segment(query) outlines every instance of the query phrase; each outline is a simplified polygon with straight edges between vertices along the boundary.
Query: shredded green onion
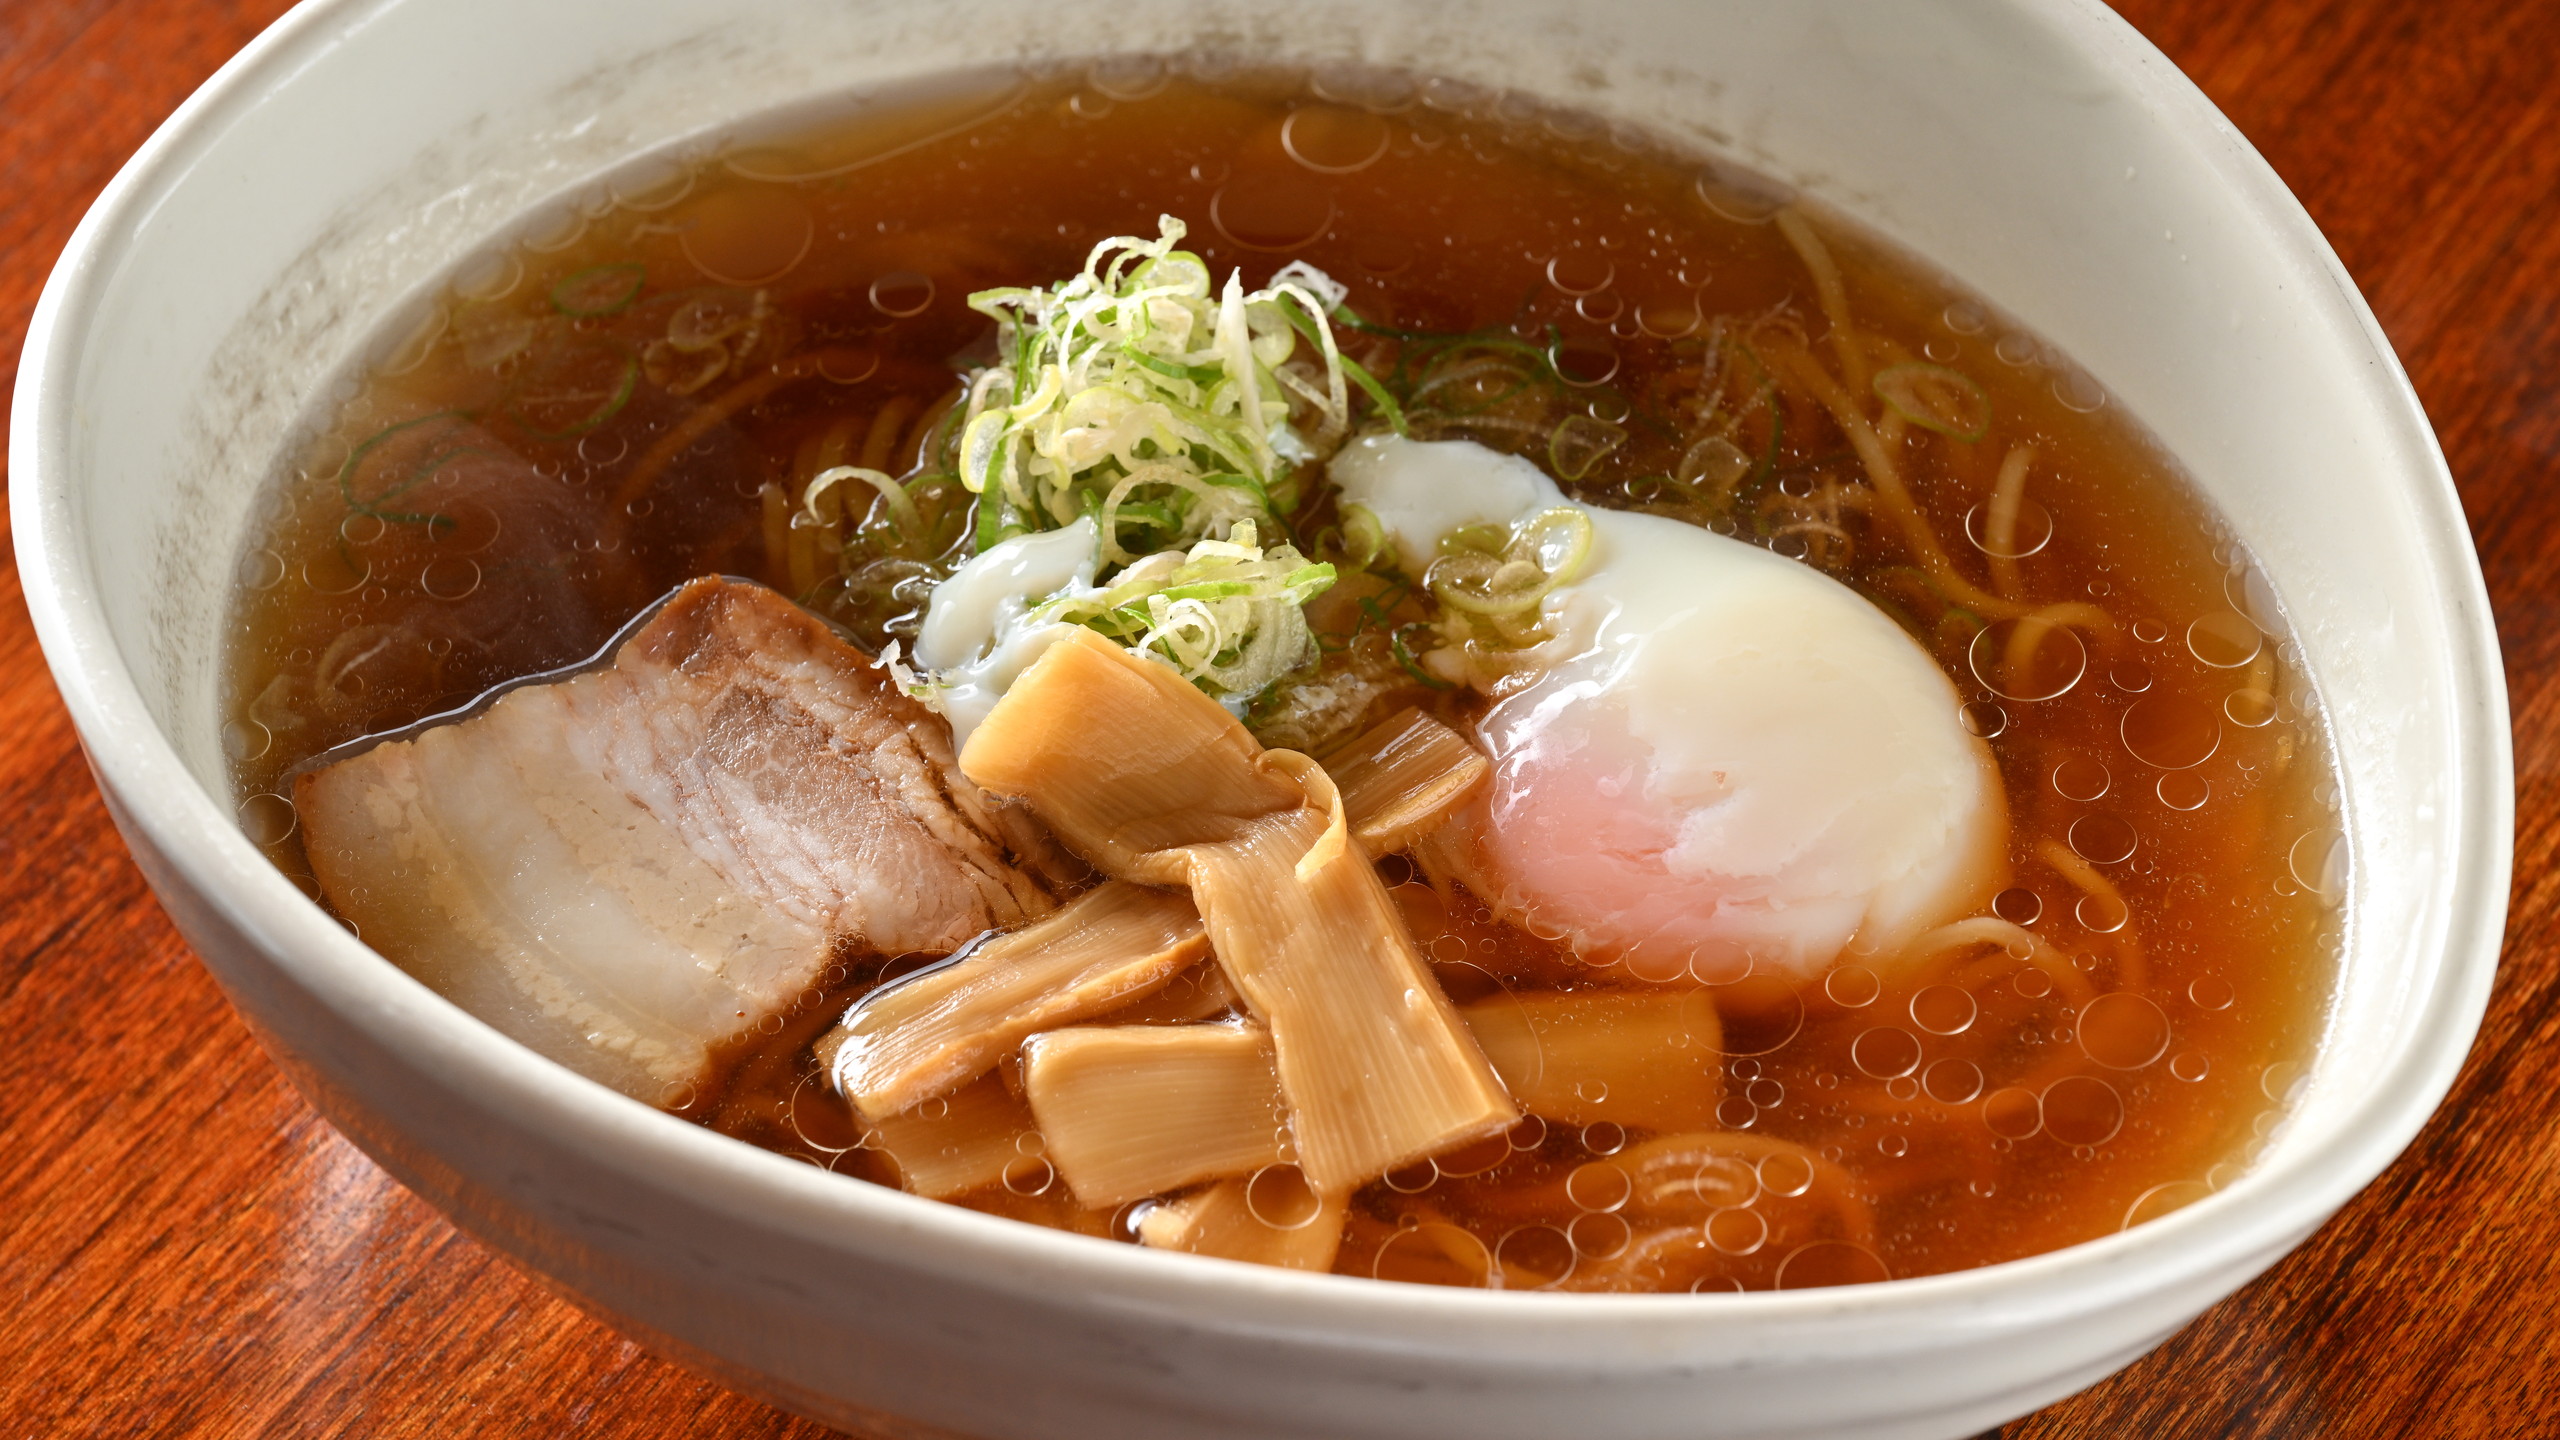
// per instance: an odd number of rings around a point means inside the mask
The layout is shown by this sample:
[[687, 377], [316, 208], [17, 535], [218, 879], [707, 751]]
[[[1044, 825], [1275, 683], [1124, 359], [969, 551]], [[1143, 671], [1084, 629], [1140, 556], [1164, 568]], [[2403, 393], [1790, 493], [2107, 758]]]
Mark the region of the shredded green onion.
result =
[[[1117, 236], [1095, 246], [1082, 273], [1053, 287], [993, 289], [973, 294], [970, 306], [997, 321], [1002, 362], [970, 375], [958, 447], [958, 477], [979, 499], [974, 541], [980, 551], [1010, 535], [1056, 528], [1091, 513], [1100, 523], [1104, 561], [1115, 566], [1225, 536], [1246, 521], [1278, 534], [1298, 498], [1298, 467], [1337, 443], [1349, 424], [1348, 371], [1324, 314], [1341, 289], [1303, 264], [1285, 267], [1268, 288], [1246, 293], [1238, 274], [1213, 293], [1212, 273], [1198, 255], [1175, 248], [1186, 226], [1165, 215], [1156, 240]], [[1299, 357], [1302, 333], [1317, 354]]]
[[1515, 522], [1507, 533], [1482, 534], [1493, 527], [1466, 526], [1442, 538], [1440, 555], [1426, 575], [1426, 588], [1448, 609], [1487, 619], [1529, 616], [1550, 592], [1573, 579], [1589, 554], [1593, 534], [1589, 516], [1578, 508], [1560, 505]]
[[1031, 619], [1080, 624], [1169, 665], [1212, 696], [1241, 707], [1281, 677], [1315, 659], [1318, 647], [1302, 613], [1304, 604], [1331, 586], [1337, 576], [1332, 564], [1312, 563], [1289, 544], [1261, 547], [1255, 521], [1242, 520], [1225, 540], [1203, 539], [1184, 552], [1160, 552], [1136, 561], [1099, 589], [1060, 595], [1034, 611]]
[[869, 485], [879, 493], [886, 504], [891, 522], [901, 539], [912, 541], [921, 539], [926, 533], [925, 525], [912, 497], [900, 482], [880, 471], [856, 466], [838, 466], [819, 473], [809, 481], [802, 505], [811, 522], [824, 523], [827, 517], [819, 504], [820, 497], [834, 486], [848, 480], [857, 480]]
[[1586, 415], [1569, 415], [1557, 424], [1550, 437], [1548, 451], [1552, 471], [1561, 481], [1572, 482], [1586, 478], [1600, 461], [1626, 443], [1628, 435], [1623, 427]]

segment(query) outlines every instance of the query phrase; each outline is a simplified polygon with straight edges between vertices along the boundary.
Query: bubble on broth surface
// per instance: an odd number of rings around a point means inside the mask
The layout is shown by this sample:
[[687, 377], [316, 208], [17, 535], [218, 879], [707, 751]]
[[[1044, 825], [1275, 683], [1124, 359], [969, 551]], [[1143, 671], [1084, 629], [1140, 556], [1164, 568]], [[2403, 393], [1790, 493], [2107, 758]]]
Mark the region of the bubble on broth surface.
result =
[[2280, 614], [2272, 589], [2244, 551], [2225, 576], [2224, 595], [2232, 609], [2270, 637], [2282, 633]]
[[1385, 1173], [1381, 1183], [1400, 1194], [1417, 1194], [1428, 1190], [1441, 1179], [1437, 1165], [1427, 1158]]
[[2012, 1141], [2026, 1139], [2036, 1134], [2043, 1126], [2042, 1103], [2036, 1092], [2019, 1087], [2009, 1087], [1993, 1092], [1984, 1099], [1982, 1113], [1985, 1124], [1995, 1136]]
[[2019, 620], [2000, 620], [1980, 630], [1967, 647], [1968, 662], [1974, 676], [1991, 694], [2025, 704], [2052, 700], [2070, 691], [2081, 680], [2087, 665], [2086, 645], [2076, 632], [2066, 627], [2035, 625]]
[[1545, 270], [1549, 283], [1567, 295], [1583, 297], [1605, 290], [1615, 278], [1615, 265], [1608, 257], [1584, 251], [1565, 251], [1549, 261]]
[[1056, 1169], [1044, 1156], [1017, 1156], [1006, 1163], [1000, 1180], [1007, 1191], [1020, 1196], [1030, 1197], [1046, 1194], [1056, 1181]]
[[2224, 701], [2224, 714], [2234, 724], [2248, 729], [2262, 728], [2277, 718], [2278, 704], [2275, 696], [2263, 690], [2252, 688], [2232, 692]]
[[1791, 1252], [1779, 1267], [1775, 1287], [1782, 1290], [1825, 1288], [1845, 1285], [1883, 1283], [1892, 1276], [1882, 1259], [1865, 1247], [1847, 1241], [1827, 1240], [1809, 1243]]
[[1556, 377], [1569, 386], [1588, 387], [1606, 384], [1617, 374], [1622, 360], [1619, 353], [1600, 336], [1569, 336], [1558, 340], [1548, 348], [1547, 357]]
[[2076, 413], [2090, 414], [2104, 407], [2108, 398], [2106, 390], [2092, 377], [2075, 366], [2066, 366], [2051, 382], [2050, 391], [2058, 402]]
[[1973, 1025], [1980, 1008], [1971, 992], [1952, 984], [1937, 984], [1922, 988], [1912, 996], [1908, 1008], [1914, 1023], [1931, 1034], [1950, 1036], [1961, 1033]]
[[1958, 300], [1948, 304], [1941, 312], [1940, 321], [1947, 329], [1961, 336], [1973, 337], [1986, 333], [1990, 324], [1990, 316], [1982, 306], [1970, 300]]
[[2146, 1190], [2128, 1206], [2123, 1225], [2126, 1230], [2150, 1220], [2157, 1219], [2193, 1203], [2211, 1193], [2211, 1187], [2200, 1181], [2182, 1180], [2163, 1183]]
[[304, 583], [314, 593], [329, 596], [351, 595], [361, 590], [371, 577], [371, 562], [364, 557], [343, 552], [325, 552], [306, 561], [301, 572]]
[[1723, 218], [1745, 224], [1768, 223], [1794, 202], [1793, 190], [1756, 172], [1719, 160], [1711, 160], [1702, 167], [1695, 182], [1696, 193], [1709, 209]]
[[1570, 1276], [1579, 1260], [1575, 1243], [1565, 1231], [1549, 1224], [1519, 1226], [1503, 1234], [1493, 1247], [1493, 1257], [1503, 1273], [1505, 1288], [1549, 1289]]
[[1748, 1205], [1764, 1187], [1752, 1164], [1732, 1155], [1716, 1154], [1702, 1160], [1684, 1187], [1687, 1193], [1712, 1206], [1727, 1207]]
[[922, 313], [933, 303], [937, 288], [931, 277], [912, 271], [899, 270], [885, 273], [874, 279], [868, 288], [868, 298], [874, 309], [891, 318], [908, 318]]
[[2034, 500], [2022, 500], [2019, 504], [2009, 537], [2004, 541], [1992, 536], [1987, 506], [1977, 505], [1968, 510], [1964, 519], [1965, 533], [1972, 544], [1985, 555], [2006, 559], [2024, 558], [2041, 552], [2053, 539], [2055, 528], [2051, 514]]
[[2212, 976], [2204, 976], [2191, 981], [2188, 990], [2189, 999], [2201, 1008], [2209, 1010], [2219, 1010], [2229, 1008], [2236, 1000], [2236, 991], [2228, 981]]
[[2295, 1097], [2308, 1076], [2305, 1067], [2298, 1063], [2287, 1061], [2268, 1065], [2260, 1076], [2260, 1088], [2266, 1097], [2280, 1105], [2289, 1104]]
[[2257, 658], [2265, 645], [2264, 636], [2255, 624], [2236, 612], [2222, 611], [2199, 618], [2190, 625], [2186, 637], [2189, 650], [2199, 662], [2213, 668], [2230, 669], [2247, 665]]
[[1920, 1074], [1921, 1089], [1940, 1104], [1959, 1105], [1969, 1102], [1981, 1094], [1984, 1081], [1980, 1068], [1970, 1061], [1959, 1058], [1947, 1058], [1932, 1063]]
[[296, 831], [299, 817], [290, 801], [281, 794], [265, 793], [248, 797], [238, 807], [238, 816], [242, 830], [253, 842], [263, 846], [279, 845]]
[[1642, 333], [1662, 340], [1676, 340], [1695, 333], [1703, 322], [1701, 309], [1693, 298], [1679, 297], [1667, 299], [1651, 299], [1639, 302], [1636, 308], [1636, 322]]
[[2081, 896], [2074, 906], [2074, 917], [2083, 928], [2098, 934], [2110, 934], [2123, 928], [2129, 921], [2130, 909], [2122, 900], [2108, 894], [2095, 892]]
[[1266, 1165], [1253, 1173], [1247, 1184], [1245, 1197], [1248, 1210], [1263, 1225], [1279, 1230], [1299, 1230], [1314, 1221], [1323, 1211], [1323, 1204], [1306, 1181], [1303, 1172], [1294, 1164]]
[[2033, 926], [2043, 913], [2043, 900], [2034, 890], [2018, 886], [2010, 886], [1993, 897], [1992, 908], [1994, 916], [2021, 927]]
[[1862, 966], [1844, 965], [1833, 969], [1824, 979], [1825, 992], [1833, 1002], [1848, 1008], [1860, 1008], [1872, 1004], [1881, 993], [1881, 982], [1874, 972]]
[[730, 189], [710, 197], [688, 211], [686, 227], [678, 239], [685, 255], [703, 274], [725, 285], [755, 286], [771, 283], [795, 269], [809, 252], [815, 236], [815, 220], [806, 201], [793, 192], [772, 186]]
[[2171, 1039], [2169, 1019], [2156, 1003], [2139, 993], [2119, 992], [2098, 996], [2084, 1008], [2077, 1023], [2078, 1041], [2083, 1052], [2100, 1064], [2118, 1070], [2137, 1070], [2150, 1064], [2166, 1051]]
[[1302, 248], [1325, 233], [1335, 217], [1335, 202], [1328, 189], [1296, 172], [1258, 172], [1236, 176], [1220, 188], [1209, 204], [1211, 218], [1221, 235], [1246, 249], [1267, 252], [1284, 252]]
[[284, 579], [287, 569], [284, 559], [272, 549], [260, 548], [251, 551], [243, 560], [237, 572], [238, 583], [244, 588], [255, 591], [270, 590]]
[[1363, 110], [1323, 106], [1310, 106], [1294, 110], [1281, 126], [1281, 145], [1290, 158], [1314, 172], [1331, 175], [1352, 174], [1370, 167], [1386, 154], [1393, 134], [1389, 121]]
[[1738, 1258], [1755, 1254], [1765, 1246], [1769, 1237], [1769, 1226], [1766, 1217], [1752, 1209], [1730, 1208], [1713, 1212], [1704, 1226], [1707, 1243], [1720, 1254]]
[[273, 735], [267, 726], [253, 719], [238, 719], [223, 724], [221, 735], [224, 752], [235, 763], [255, 760], [267, 753], [273, 742]]
[[2150, 694], [2127, 709], [2119, 729], [2128, 751], [2145, 764], [2174, 772], [2201, 766], [2222, 746], [2222, 720], [2201, 700], [2192, 700], [2184, 694]]
[[1580, 1209], [1593, 1212], [1613, 1212], [1625, 1205], [1632, 1194], [1632, 1181], [1625, 1169], [1614, 1163], [1597, 1160], [1578, 1167], [1567, 1176], [1566, 1187], [1567, 1198]]
[[2113, 864], [2129, 858], [2137, 847], [2139, 834], [2129, 822], [2114, 814], [2100, 812], [2085, 815], [2073, 822], [2067, 833], [2068, 844], [2074, 853], [2095, 864]]
[[1491, 1253], [1479, 1238], [1462, 1227], [1438, 1221], [1428, 1221], [1400, 1231], [1380, 1248], [1370, 1270], [1375, 1278], [1460, 1288], [1486, 1288], [1495, 1272]]
[[589, 221], [573, 207], [563, 206], [530, 220], [520, 233], [517, 243], [526, 253], [551, 254], [567, 250], [586, 234]]
[[2165, 807], [2182, 812], [2190, 812], [2200, 809], [2211, 799], [2211, 785], [2209, 781], [2191, 771], [2176, 771], [2163, 775], [2155, 786], [2155, 793]]
[[2305, 889], [2325, 898], [2342, 895], [2346, 876], [2348, 850], [2343, 836], [2334, 829], [2323, 828], [2304, 833], [2288, 851], [2288, 866], [2291, 874]]
[[479, 586], [482, 572], [477, 562], [466, 557], [454, 556], [434, 559], [421, 571], [419, 587], [432, 598], [450, 602], [468, 598]]
[[2073, 756], [2055, 765], [2050, 777], [2053, 789], [2065, 799], [2083, 803], [2096, 801], [2106, 794], [2112, 782], [2112, 775], [2102, 763], [2086, 756]]
[[[1619, 320], [1625, 308], [1625, 299], [1614, 292], [1605, 292], [1583, 295], [1575, 301], [1575, 312], [1583, 318], [1596, 324], [1607, 324]], [[1612, 326], [1612, 334], [1624, 338], [1631, 338], [1636, 331], [1630, 327]]]
[[2210, 1072], [2210, 1061], [2203, 1055], [2196, 1052], [2182, 1052], [2170, 1058], [2168, 1067], [2169, 1073], [2180, 1081], [2192, 1083], [2202, 1081]]
[[1907, 1031], [1886, 1025], [1863, 1031], [1851, 1044], [1851, 1059], [1861, 1072], [1871, 1077], [1880, 1079], [1910, 1074], [1919, 1064], [1922, 1053], [1918, 1040]]
[[1602, 1261], [1614, 1259], [1625, 1252], [1633, 1237], [1632, 1228], [1627, 1220], [1617, 1214], [1605, 1213], [1586, 1213], [1574, 1218], [1568, 1229], [1568, 1235], [1579, 1255], [1587, 1259]]
[[1150, 98], [1162, 91], [1170, 81], [1169, 69], [1160, 58], [1148, 56], [1121, 56], [1096, 62], [1086, 71], [1086, 83], [1098, 93], [1115, 101], [1134, 102]]
[[2092, 1076], [2066, 1076], [2047, 1088], [2040, 1102], [2044, 1131], [2068, 1146], [2097, 1146], [2115, 1137], [2124, 1122], [2124, 1106], [2121, 1096], [2112, 1084]]

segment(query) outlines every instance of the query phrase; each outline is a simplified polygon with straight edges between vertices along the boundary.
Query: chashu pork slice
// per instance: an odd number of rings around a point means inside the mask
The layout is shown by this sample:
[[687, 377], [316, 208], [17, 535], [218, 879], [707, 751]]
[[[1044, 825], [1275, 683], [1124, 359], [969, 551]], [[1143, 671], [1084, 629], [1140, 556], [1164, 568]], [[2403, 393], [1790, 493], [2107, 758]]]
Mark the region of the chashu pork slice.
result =
[[329, 903], [375, 949], [496, 1028], [593, 1078], [647, 1101], [702, 1078], [712, 1046], [791, 1004], [836, 957], [949, 952], [983, 932], [1045, 914], [1068, 863], [1028, 817], [987, 800], [956, 768], [945, 723], [899, 692], [869, 660], [787, 599], [756, 585], [709, 577], [679, 589], [598, 665], [568, 678], [517, 686], [471, 714], [362, 748], [299, 776], [294, 796], [313, 867]]

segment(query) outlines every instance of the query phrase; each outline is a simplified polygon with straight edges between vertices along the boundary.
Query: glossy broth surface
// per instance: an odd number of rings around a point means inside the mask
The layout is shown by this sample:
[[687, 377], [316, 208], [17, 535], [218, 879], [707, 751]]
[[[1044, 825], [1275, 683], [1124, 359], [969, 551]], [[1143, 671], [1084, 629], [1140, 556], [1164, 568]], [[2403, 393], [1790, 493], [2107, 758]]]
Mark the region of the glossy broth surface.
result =
[[[1506, 1138], [1386, 1176], [1355, 1197], [1340, 1272], [1506, 1288], [1760, 1289], [1928, 1274], [2037, 1253], [2170, 1211], [2230, 1179], [2277, 1121], [2313, 1042], [2332, 969], [2334, 800], [2312, 704], [2242, 553], [2131, 418], [2063, 357], [1976, 298], [1834, 216], [1799, 209], [1837, 263], [1864, 367], [1941, 387], [1906, 399], [1937, 423], [1888, 424], [1893, 463], [1939, 545], [1971, 582], [2037, 606], [2086, 607], [2030, 643], [1934, 581], [1842, 426], [1767, 359], [1790, 345], [1831, 362], [1837, 328], [1768, 182], [1526, 99], [1378, 72], [1310, 75], [1187, 61], [969, 79], [633, 168], [483, 253], [315, 412], [308, 441], [284, 459], [242, 570], [228, 671], [231, 745], [248, 826], [305, 877], [282, 777], [327, 747], [462, 705], [495, 684], [580, 661], [670, 586], [712, 571], [765, 580], [876, 647], [912, 634], [918, 600], [964, 551], [952, 495], [921, 489], [944, 550], [888, 544], [881, 513], [807, 514], [808, 478], [848, 462], [912, 475], [936, 470], [958, 372], [991, 356], [970, 292], [1073, 275], [1095, 241], [1179, 216], [1217, 275], [1309, 261], [1349, 287], [1342, 343], [1399, 393], [1421, 431], [1529, 454], [1586, 504], [1657, 511], [1765, 545], [1824, 569], [1883, 607], [1940, 661], [1998, 760], [2011, 812], [2013, 881], [1992, 910], [2040, 942], [1969, 944], [1919, 964], [1856, 956], [1807, 985], [1765, 973], [1710, 988], [1722, 1036], [1654, 1056], [1721, 1085], [1714, 1139], [1528, 1118]], [[790, 1016], [733, 1042], [720, 1083], [667, 1101], [708, 1126], [868, 1180], [897, 1183], [810, 1053], [850, 998], [932, 957], [846, 957]], [[1478, 900], [1391, 858], [1381, 865], [1452, 999], [1637, 984], [1494, 917]], [[1336, 656], [1387, 655], [1420, 612], [1392, 587], [1349, 582], [1310, 613]], [[1127, 1240], [1134, 1213], [1081, 1211], [1035, 1152], [963, 1204]], [[1464, 724], [1484, 701], [1397, 661], [1369, 713], [1414, 702]], [[2024, 501], [2004, 523], [1990, 512], [2003, 461], [2027, 452]], [[1298, 516], [1299, 542], [1321, 558], [1346, 544], [1327, 505]]]

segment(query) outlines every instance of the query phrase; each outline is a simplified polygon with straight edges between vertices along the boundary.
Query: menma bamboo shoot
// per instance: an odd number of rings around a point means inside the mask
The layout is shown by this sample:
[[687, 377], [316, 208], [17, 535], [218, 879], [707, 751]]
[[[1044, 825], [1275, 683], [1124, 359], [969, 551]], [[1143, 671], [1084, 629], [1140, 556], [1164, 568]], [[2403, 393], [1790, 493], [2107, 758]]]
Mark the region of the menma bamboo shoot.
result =
[[1505, 1129], [1518, 1115], [1495, 1073], [1422, 963], [1368, 856], [1353, 837], [1335, 786], [1317, 763], [1290, 751], [1263, 752], [1233, 716], [1172, 672], [1087, 632], [1056, 644], [1019, 678], [971, 738], [961, 758], [963, 772], [987, 791], [1024, 798], [1063, 842], [1111, 877], [1188, 888], [1227, 976], [1271, 1034], [1300, 1166], [1319, 1194], [1340, 1195], [1400, 1164]]
[[1169, 1192], [1200, 1181], [1248, 1173], [1283, 1160], [1286, 1119], [1269, 1036], [1258, 1025], [1216, 1025], [1079, 1027], [1044, 1033], [1025, 1046], [1024, 1092], [1046, 1142], [1046, 1153], [1081, 1203], [1094, 1209]]

